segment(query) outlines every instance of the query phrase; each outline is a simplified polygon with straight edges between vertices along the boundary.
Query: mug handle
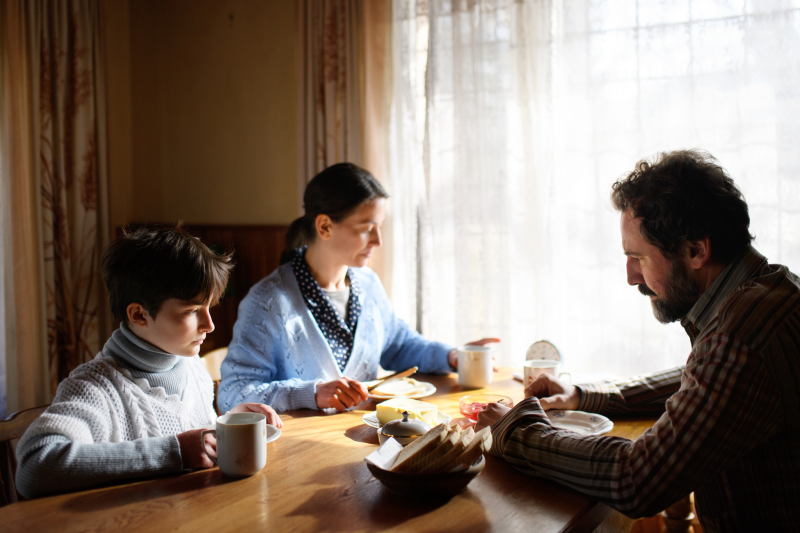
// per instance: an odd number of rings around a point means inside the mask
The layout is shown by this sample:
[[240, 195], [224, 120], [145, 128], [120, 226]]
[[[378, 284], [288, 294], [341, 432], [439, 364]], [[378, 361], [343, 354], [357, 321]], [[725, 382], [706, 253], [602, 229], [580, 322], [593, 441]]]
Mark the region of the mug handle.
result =
[[566, 375], [569, 377], [568, 381], [571, 385], [571, 374], [568, 372], [561, 372], [563, 373], [559, 373], [559, 378], [560, 380], [562, 376]]
[[202, 430], [200, 435], [201, 445], [203, 450], [209, 458], [213, 461], [215, 465], [218, 465], [217, 460], [217, 456], [212, 456], [210, 453], [204, 438], [206, 434], [212, 434], [216, 437], [216, 429], [212, 429], [210, 430], [206, 429]]

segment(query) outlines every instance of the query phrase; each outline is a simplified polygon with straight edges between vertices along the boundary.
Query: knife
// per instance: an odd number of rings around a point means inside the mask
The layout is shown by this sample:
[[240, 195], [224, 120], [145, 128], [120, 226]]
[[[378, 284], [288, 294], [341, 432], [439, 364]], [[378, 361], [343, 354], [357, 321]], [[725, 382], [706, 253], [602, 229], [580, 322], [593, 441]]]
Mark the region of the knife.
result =
[[367, 391], [371, 391], [389, 381], [409, 376], [415, 373], [419, 368], [415, 366], [405, 371], [397, 373], [392, 374], [382, 379], [378, 382], [367, 387]]

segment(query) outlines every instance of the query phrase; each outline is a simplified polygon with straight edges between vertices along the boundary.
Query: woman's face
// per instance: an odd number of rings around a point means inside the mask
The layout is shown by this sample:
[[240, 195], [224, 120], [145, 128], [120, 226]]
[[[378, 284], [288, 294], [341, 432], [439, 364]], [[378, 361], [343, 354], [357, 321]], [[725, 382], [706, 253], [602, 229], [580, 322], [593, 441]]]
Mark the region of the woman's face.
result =
[[361, 204], [353, 213], [339, 223], [331, 222], [329, 226], [328, 238], [324, 239], [329, 248], [338, 261], [350, 267], [363, 267], [367, 265], [374, 249], [380, 247], [382, 243], [380, 228], [385, 218], [386, 199], [380, 198]]

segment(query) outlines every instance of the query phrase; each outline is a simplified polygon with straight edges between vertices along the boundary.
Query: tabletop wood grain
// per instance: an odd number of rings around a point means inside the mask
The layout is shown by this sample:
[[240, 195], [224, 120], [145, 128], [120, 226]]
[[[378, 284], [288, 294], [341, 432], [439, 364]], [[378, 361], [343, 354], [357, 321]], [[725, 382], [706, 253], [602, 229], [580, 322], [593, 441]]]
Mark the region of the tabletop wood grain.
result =
[[[591, 530], [617, 513], [608, 507], [558, 484], [526, 476], [500, 459], [487, 456], [487, 466], [462, 494], [440, 501], [409, 501], [390, 494], [368, 472], [363, 459], [378, 445], [376, 430], [362, 423], [362, 416], [376, 407], [371, 400], [346, 413], [329, 414], [308, 410], [281, 413], [284, 425], [280, 439], [268, 444], [267, 466], [257, 475], [242, 479], [230, 479], [215, 469], [21, 502], [0, 509], [0, 528], [4, 531], [108, 531], [112, 530], [191, 531], [269, 530], [274, 531], [402, 531], [434, 532], [526, 531], [550, 532]], [[418, 380], [433, 382], [438, 392], [427, 399], [455, 419], [461, 418], [457, 402], [462, 395], [481, 391], [463, 391], [455, 374], [448, 376], [417, 375]], [[523, 385], [512, 379], [510, 369], [502, 369], [485, 391], [508, 395], [516, 402], [523, 398]], [[655, 423], [652, 418], [616, 420], [611, 435], [634, 439]]]

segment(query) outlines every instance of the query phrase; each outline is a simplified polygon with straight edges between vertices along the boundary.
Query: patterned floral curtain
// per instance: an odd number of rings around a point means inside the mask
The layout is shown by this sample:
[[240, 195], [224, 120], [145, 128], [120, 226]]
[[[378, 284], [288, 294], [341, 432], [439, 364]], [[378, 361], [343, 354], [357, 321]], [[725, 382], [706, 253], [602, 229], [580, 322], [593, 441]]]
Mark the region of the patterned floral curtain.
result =
[[99, 4], [92, 0], [41, 0], [35, 19], [34, 46], [38, 47], [38, 63], [34, 76], [37, 87], [38, 115], [35, 120], [36, 176], [40, 185], [49, 370], [51, 390], [78, 365], [94, 357], [101, 347], [101, 319], [106, 307], [99, 268], [103, 245], [108, 242], [109, 222], [107, 203], [107, 182], [104, 75]]
[[[328, 166], [340, 162], [352, 162], [369, 170], [391, 193], [386, 170], [388, 143], [388, 108], [391, 72], [390, 68], [391, 0], [306, 0], [298, 3], [301, 43], [303, 54], [302, 89], [302, 138], [300, 144], [302, 153], [298, 194], [301, 199], [306, 184], [314, 175]], [[383, 227], [384, 246], [371, 258], [370, 266], [381, 278], [388, 291], [391, 286], [391, 263], [388, 258], [391, 252], [392, 224], [390, 215]]]
[[359, 33], [362, 9], [359, 0], [303, 0], [300, 16], [303, 56], [303, 137], [301, 145], [303, 152], [300, 186], [302, 190], [307, 182], [318, 172], [335, 163], [347, 161], [362, 165], [362, 87], [359, 71], [361, 49]]

